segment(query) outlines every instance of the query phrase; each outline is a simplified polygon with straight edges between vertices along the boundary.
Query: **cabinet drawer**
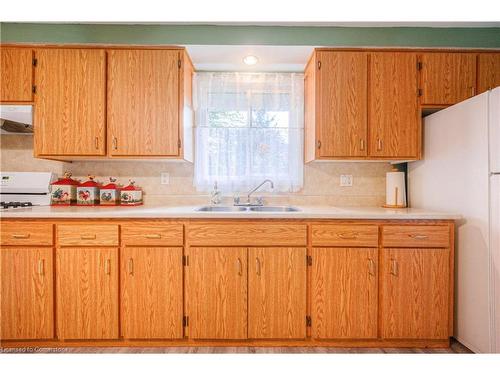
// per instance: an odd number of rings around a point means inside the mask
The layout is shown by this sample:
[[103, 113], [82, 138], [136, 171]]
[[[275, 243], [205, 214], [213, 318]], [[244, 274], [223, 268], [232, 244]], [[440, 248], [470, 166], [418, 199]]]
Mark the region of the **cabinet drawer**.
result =
[[58, 244], [62, 246], [91, 246], [95, 245], [106, 246], [119, 246], [118, 229], [118, 225], [107, 224], [97, 225], [75, 225], [69, 224], [67, 225], [63, 224], [61, 225], [57, 225], [57, 232]]
[[24, 223], [14, 222], [1, 222], [1, 245], [48, 245], [48, 246], [53, 244], [53, 228], [52, 224], [46, 223], [22, 222]]
[[382, 232], [383, 247], [450, 247], [450, 233], [449, 226], [429, 225], [427, 226], [384, 226]]
[[286, 246], [290, 245], [305, 246], [307, 241], [307, 226], [304, 224], [279, 224], [269, 223], [257, 224], [243, 223], [235, 224], [196, 224], [190, 225], [187, 229], [187, 240], [189, 245], [206, 246]]
[[312, 225], [312, 246], [330, 246], [353, 247], [378, 247], [378, 225], [330, 225]]
[[183, 224], [170, 224], [136, 223], [134, 224], [128, 224], [122, 225], [121, 237], [123, 245], [143, 246], [183, 246]]

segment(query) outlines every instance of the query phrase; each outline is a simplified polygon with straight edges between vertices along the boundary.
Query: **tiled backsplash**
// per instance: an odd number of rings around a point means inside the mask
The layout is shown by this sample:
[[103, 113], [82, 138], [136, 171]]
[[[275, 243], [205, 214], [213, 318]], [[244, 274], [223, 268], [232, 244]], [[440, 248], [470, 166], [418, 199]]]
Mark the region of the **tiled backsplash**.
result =
[[[68, 169], [77, 178], [84, 179], [88, 173], [95, 174], [98, 181], [105, 182], [111, 176], [117, 177], [119, 182], [125, 184], [132, 178], [145, 190], [145, 201], [161, 202], [168, 204], [176, 202], [189, 204], [208, 203], [207, 195], [198, 193], [193, 185], [194, 166], [190, 163], [181, 161], [80, 161], [71, 163], [33, 159], [33, 140], [32, 136], [12, 135], [2, 135], [0, 139], [1, 149], [1, 171], [51, 171], [59, 175]], [[373, 206], [383, 204], [385, 199], [385, 173], [391, 170], [389, 163], [367, 162], [315, 162], [304, 165], [304, 187], [300, 192], [285, 194], [270, 194], [267, 198], [269, 202], [285, 204], [306, 204], [311, 205], [324, 204], [340, 206]], [[339, 187], [340, 174], [353, 174], [353, 187]], [[168, 185], [160, 185], [160, 175], [163, 171], [170, 174], [170, 181]]]

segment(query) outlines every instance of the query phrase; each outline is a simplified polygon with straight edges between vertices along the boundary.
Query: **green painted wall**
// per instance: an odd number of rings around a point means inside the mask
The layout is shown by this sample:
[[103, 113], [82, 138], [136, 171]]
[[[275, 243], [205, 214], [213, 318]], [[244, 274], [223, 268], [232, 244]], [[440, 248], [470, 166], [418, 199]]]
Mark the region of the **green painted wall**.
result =
[[224, 26], [202, 25], [119, 25], [87, 24], [47, 24], [25, 23], [0, 23], [0, 42], [39, 43], [94, 43], [133, 44], [220, 44], [235, 45], [244, 44], [267, 45], [303, 45], [326, 46], [398, 46], [421, 47], [459, 47], [500, 48], [500, 28], [446, 28], [396, 27], [392, 28], [328, 27], [280, 26]]

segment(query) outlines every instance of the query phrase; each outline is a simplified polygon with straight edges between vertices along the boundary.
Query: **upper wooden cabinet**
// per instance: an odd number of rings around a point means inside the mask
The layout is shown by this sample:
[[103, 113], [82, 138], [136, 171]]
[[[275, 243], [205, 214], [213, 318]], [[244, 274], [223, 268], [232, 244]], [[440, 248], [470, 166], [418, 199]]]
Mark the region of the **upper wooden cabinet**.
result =
[[271, 248], [249, 248], [249, 258], [248, 290], [249, 296], [248, 313], [248, 337], [256, 339], [304, 339], [306, 335], [306, 248]]
[[109, 147], [109, 154], [115, 156], [179, 156], [181, 143], [179, 117], [180, 109], [180, 100], [179, 91], [181, 51], [177, 50], [109, 50], [108, 55], [108, 125], [110, 142]]
[[36, 53], [37, 64], [35, 76], [36, 89], [34, 118], [35, 156], [97, 156], [105, 154], [105, 142], [106, 86], [105, 75], [106, 59], [104, 50], [84, 49], [38, 49]]
[[[315, 158], [329, 158], [358, 157], [367, 155], [367, 113], [366, 109], [367, 97], [367, 53], [363, 52], [323, 51], [318, 51], [310, 61], [307, 70], [315, 70], [315, 72], [306, 73], [306, 79], [315, 81], [306, 83], [306, 103], [314, 108], [306, 108], [306, 132], [313, 133], [309, 128], [314, 127], [316, 136], [307, 138], [308, 146], [316, 149]], [[313, 96], [315, 97], [314, 103], [309, 99]], [[306, 151], [306, 156], [310, 155], [310, 151]], [[315, 119], [315, 123], [309, 123]], [[315, 114], [313, 119], [312, 110]]]
[[2, 47], [0, 50], [0, 80], [1, 84], [0, 93], [0, 102], [31, 102], [33, 99], [33, 67], [34, 63], [33, 50], [28, 48], [8, 48]]
[[417, 57], [415, 53], [395, 52], [379, 52], [370, 54], [368, 107], [369, 139], [369, 155], [374, 157], [387, 158], [415, 159], [420, 156], [420, 147], [421, 137], [420, 133], [421, 121], [417, 98]]
[[32, 339], [49, 339], [54, 337], [54, 311], [53, 288], [53, 249], [49, 247], [2, 247], [0, 251], [1, 257], [0, 289], [1, 301], [1, 325], [0, 338], [4, 340], [15, 339], [19, 340]]
[[481, 93], [490, 89], [500, 86], [500, 53], [481, 53], [478, 57], [478, 93]]
[[476, 54], [472, 53], [442, 52], [427, 52], [420, 55], [421, 71], [421, 87], [422, 91], [421, 102], [422, 105], [432, 105], [445, 106], [457, 103], [475, 95], [476, 93]]

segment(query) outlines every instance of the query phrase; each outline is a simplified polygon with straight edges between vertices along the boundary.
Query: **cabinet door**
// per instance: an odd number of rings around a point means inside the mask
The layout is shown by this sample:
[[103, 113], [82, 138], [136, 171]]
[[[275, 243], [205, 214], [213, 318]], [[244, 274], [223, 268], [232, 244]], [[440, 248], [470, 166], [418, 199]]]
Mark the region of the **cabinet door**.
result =
[[175, 156], [179, 154], [179, 50], [110, 50], [108, 54], [108, 125], [110, 133], [110, 154], [128, 156]]
[[0, 97], [0, 102], [31, 102], [33, 98], [32, 92], [33, 80], [33, 50], [26, 48], [1, 48], [0, 53], [0, 80], [1, 84]]
[[319, 68], [318, 73], [318, 111], [319, 135], [319, 157], [351, 157], [367, 155], [366, 147], [367, 127], [367, 54], [363, 52], [342, 52], [320, 51], [318, 55]]
[[1, 339], [48, 339], [54, 337], [53, 290], [53, 248], [12, 248], [4, 247], [0, 249], [1, 255]]
[[393, 158], [397, 157], [404, 158], [417, 158], [420, 144], [420, 116], [417, 101], [417, 56], [413, 53], [380, 52], [370, 54], [369, 114], [370, 156]]
[[248, 332], [249, 338], [262, 339], [301, 339], [306, 337], [306, 248], [249, 248], [249, 275], [248, 279], [249, 291]]
[[423, 91], [421, 101], [423, 105], [427, 104], [436, 105], [451, 105], [457, 103], [475, 95], [476, 69], [476, 55], [471, 53], [424, 53], [421, 58], [422, 65], [421, 76], [422, 87]]
[[121, 308], [122, 334], [124, 338], [139, 339], [179, 339], [183, 337], [183, 308], [182, 247], [165, 248], [161, 247], [128, 247], [121, 250]]
[[36, 51], [37, 65], [35, 74], [37, 91], [35, 97], [35, 153], [41, 155], [105, 155], [105, 84], [105, 54], [104, 50], [82, 49], [42, 49]]
[[189, 248], [189, 265], [187, 269], [187, 297], [189, 320], [189, 337], [195, 339], [247, 339], [247, 248]]
[[87, 248], [63, 248], [57, 249], [56, 278], [58, 337], [62, 339], [118, 339], [118, 249], [112, 248]]
[[377, 308], [378, 304], [377, 249], [373, 248], [313, 248], [312, 281], [311, 289], [312, 297], [312, 336], [319, 339], [365, 339], [377, 337]]
[[382, 249], [381, 280], [381, 338], [392, 339], [447, 339], [450, 335], [448, 326], [449, 312], [449, 250], [425, 248], [414, 249], [406, 248]]
[[500, 53], [485, 53], [483, 54], [479, 54], [478, 63], [479, 74], [478, 75], [478, 94], [494, 88], [500, 86]]

